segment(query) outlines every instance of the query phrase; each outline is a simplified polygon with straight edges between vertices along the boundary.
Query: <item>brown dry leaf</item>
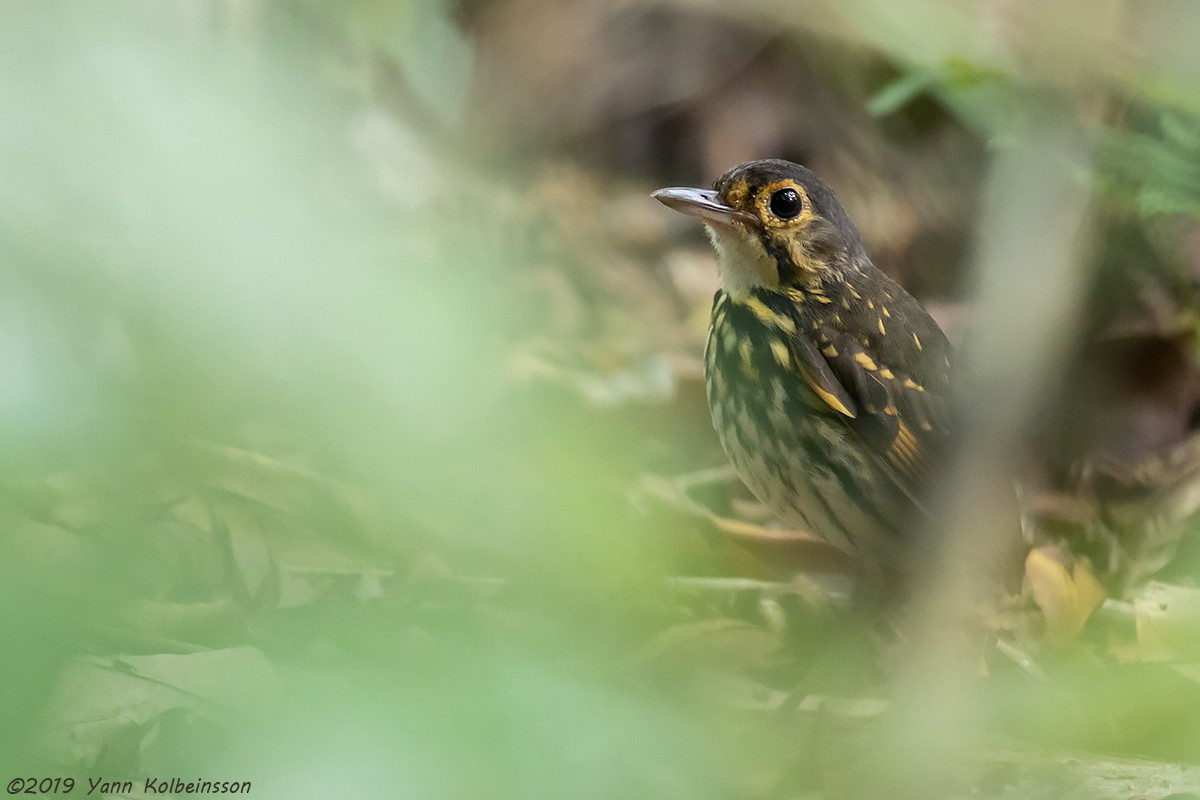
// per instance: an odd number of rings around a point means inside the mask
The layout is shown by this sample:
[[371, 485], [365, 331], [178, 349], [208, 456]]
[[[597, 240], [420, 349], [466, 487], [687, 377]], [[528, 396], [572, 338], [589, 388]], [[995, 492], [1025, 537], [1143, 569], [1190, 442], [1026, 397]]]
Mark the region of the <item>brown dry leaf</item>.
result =
[[1025, 560], [1025, 578], [1035, 601], [1044, 614], [1049, 631], [1054, 637], [1066, 640], [1076, 636], [1092, 613], [1105, 600], [1105, 590], [1083, 562], [1075, 558], [1063, 547], [1045, 546], [1032, 549]]
[[784, 542], [799, 543], [819, 548], [829, 546], [811, 534], [803, 531], [767, 527], [755, 522], [720, 515], [691, 497], [688, 492], [691, 487], [698, 484], [731, 480], [735, 474], [730, 467], [720, 467], [673, 478], [651, 475], [643, 476], [638, 488], [638, 493], [661, 500], [677, 511], [709, 521], [717, 529], [733, 537], [758, 542]]
[[692, 497], [689, 490], [704, 484], [736, 480], [731, 466], [723, 466], [671, 478], [651, 475], [643, 477], [635, 494], [635, 500], [652, 498], [685, 515], [705, 520], [715, 530], [720, 532], [742, 555], [743, 561], [732, 572], [776, 580], [789, 580], [798, 575], [825, 573], [842, 576], [854, 574], [858, 567], [853, 557], [805, 531], [793, 529], [770, 527], [754, 521], [722, 515]]
[[707, 669], [727, 668], [736, 672], [764, 664], [778, 649], [781, 644], [775, 635], [735, 618], [713, 618], [671, 626], [660, 633], [644, 646], [635, 658], [638, 662], [677, 665], [702, 664]]

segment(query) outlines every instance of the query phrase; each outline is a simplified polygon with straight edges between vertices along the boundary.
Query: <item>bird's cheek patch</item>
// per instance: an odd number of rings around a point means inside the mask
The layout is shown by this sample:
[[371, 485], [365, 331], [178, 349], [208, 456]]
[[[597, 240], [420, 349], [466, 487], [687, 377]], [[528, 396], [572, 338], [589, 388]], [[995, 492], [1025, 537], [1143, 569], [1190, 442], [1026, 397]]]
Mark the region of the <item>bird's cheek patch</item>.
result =
[[821, 260], [810, 255], [803, 241], [797, 236], [787, 242], [788, 255], [802, 277], [810, 277], [829, 269], [829, 265]]

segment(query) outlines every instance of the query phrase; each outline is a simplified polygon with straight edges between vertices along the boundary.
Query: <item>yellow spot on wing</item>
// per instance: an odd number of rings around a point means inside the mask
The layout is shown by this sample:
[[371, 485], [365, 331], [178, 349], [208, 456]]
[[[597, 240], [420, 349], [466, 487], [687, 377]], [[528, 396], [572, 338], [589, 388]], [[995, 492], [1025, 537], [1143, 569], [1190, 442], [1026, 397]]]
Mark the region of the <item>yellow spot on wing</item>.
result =
[[837, 397], [830, 393], [814, 382], [809, 381], [810, 386], [826, 404], [836, 411], [852, 419], [856, 417]]
[[901, 421], [898, 426], [898, 431], [888, 452], [889, 457], [911, 470], [915, 465], [917, 456], [919, 452], [919, 446], [912, 431]]
[[856, 362], [869, 371], [874, 371], [878, 368], [873, 360], [865, 353], [859, 352], [861, 353], [856, 353], [854, 357]]
[[903, 385], [907, 388], [915, 390], [919, 392], [923, 392], [925, 391], [924, 387], [918, 384], [911, 379], [907, 378], [903, 380]]
[[830, 344], [822, 348], [821, 351], [826, 357], [831, 358], [835, 358], [838, 356], [839, 352], [834, 345]]
[[814, 293], [810, 295], [819, 303], [826, 304], [830, 304], [834, 302], [828, 297], [824, 295]]
[[878, 320], [878, 328], [881, 334], [886, 335], [886, 331], [882, 316]]
[[889, 380], [895, 377], [891, 370], [886, 368], [884, 368], [879, 371], [879, 375], [884, 378]]
[[915, 332], [912, 335], [915, 343], [918, 349], [919, 350], [923, 350], [922, 344], [919, 338]]
[[881, 305], [880, 308], [882, 312], [885, 317], [890, 318], [891, 316], [889, 311], [886, 307]]
[[857, 417], [857, 412], [848, 407], [839, 397], [823, 386], [821, 380], [812, 373], [812, 368], [806, 365], [803, 358], [798, 358], [796, 364], [805, 382], [828, 407], [853, 420]]
[[867, 304], [868, 308], [873, 310], [875, 306], [873, 302], [874, 301], [869, 298], [868, 297]]

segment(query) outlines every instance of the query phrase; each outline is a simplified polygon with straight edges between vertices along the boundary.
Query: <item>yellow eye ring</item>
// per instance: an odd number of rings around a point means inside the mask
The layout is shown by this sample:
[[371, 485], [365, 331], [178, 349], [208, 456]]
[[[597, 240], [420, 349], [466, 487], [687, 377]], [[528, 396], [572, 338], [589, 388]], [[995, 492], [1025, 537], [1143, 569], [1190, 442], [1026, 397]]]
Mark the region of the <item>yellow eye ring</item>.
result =
[[780, 180], [759, 188], [755, 196], [756, 213], [764, 226], [778, 228], [790, 228], [802, 224], [814, 215], [809, 197], [804, 187], [793, 180]]

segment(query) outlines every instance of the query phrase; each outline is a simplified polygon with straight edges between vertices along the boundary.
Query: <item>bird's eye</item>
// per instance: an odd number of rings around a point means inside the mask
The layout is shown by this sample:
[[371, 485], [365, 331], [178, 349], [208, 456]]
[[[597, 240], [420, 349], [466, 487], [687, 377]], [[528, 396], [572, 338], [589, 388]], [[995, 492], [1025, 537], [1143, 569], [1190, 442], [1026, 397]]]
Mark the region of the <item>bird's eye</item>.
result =
[[793, 219], [800, 215], [803, 208], [803, 202], [798, 192], [791, 188], [782, 188], [771, 194], [768, 204], [769, 209], [773, 215], [780, 219], [787, 220]]

